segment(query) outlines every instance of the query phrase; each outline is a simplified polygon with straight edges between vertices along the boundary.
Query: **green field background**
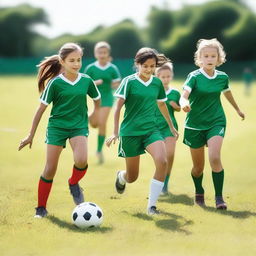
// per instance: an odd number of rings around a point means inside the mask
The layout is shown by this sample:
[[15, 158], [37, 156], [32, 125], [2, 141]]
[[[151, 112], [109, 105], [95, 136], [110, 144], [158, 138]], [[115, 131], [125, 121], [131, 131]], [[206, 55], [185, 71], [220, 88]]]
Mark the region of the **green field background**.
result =
[[[227, 211], [215, 211], [214, 192], [209, 164], [206, 162], [204, 181], [207, 208], [203, 209], [193, 204], [194, 189], [190, 175], [191, 161], [188, 148], [182, 144], [184, 113], [177, 113], [180, 134], [170, 184], [171, 194], [160, 198], [158, 205], [163, 214], [159, 216], [148, 217], [145, 213], [150, 180], [154, 170], [152, 159], [146, 154], [141, 157], [141, 166], [139, 179], [134, 184], [128, 184], [126, 192], [122, 195], [116, 194], [114, 186], [116, 171], [125, 168], [124, 160], [117, 157], [117, 145], [104, 150], [106, 164], [97, 166], [96, 151], [97, 130], [91, 129], [89, 139], [89, 169], [81, 184], [85, 192], [86, 201], [96, 202], [104, 211], [104, 222], [100, 228], [87, 230], [79, 230], [71, 224], [71, 213], [74, 207], [67, 185], [73, 163], [70, 145], [62, 153], [48, 204], [49, 217], [44, 219], [33, 219], [37, 198], [37, 185], [39, 177], [44, 167], [46, 147], [44, 141], [49, 109], [44, 115], [38, 128], [32, 149], [26, 148], [19, 152], [17, 150], [20, 140], [26, 136], [30, 128], [33, 116], [39, 103], [35, 76], [1, 76], [0, 81], [0, 184], [1, 188], [0, 199], [0, 255], [7, 256], [15, 255], [20, 256], [44, 255], [48, 256], [89, 255], [187, 255], [192, 256], [207, 255], [256, 255], [256, 176], [255, 172], [256, 160], [256, 121], [256, 91], [254, 87], [250, 97], [244, 96], [244, 88], [241, 82], [231, 81], [232, 92], [247, 117], [243, 122], [224, 98], [222, 99], [228, 122], [226, 135], [222, 151], [222, 161], [225, 168], [225, 181], [224, 192], [228, 207]], [[111, 112], [108, 128], [108, 136], [112, 132], [113, 112]], [[183, 81], [173, 81], [176, 88], [180, 89]], [[88, 100], [90, 108], [92, 103]]]

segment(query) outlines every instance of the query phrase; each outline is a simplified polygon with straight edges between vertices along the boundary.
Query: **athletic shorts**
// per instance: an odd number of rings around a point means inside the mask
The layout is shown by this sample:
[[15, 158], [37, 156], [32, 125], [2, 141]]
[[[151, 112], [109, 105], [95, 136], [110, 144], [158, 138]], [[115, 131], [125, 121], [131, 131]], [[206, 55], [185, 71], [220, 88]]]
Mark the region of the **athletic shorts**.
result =
[[192, 148], [199, 148], [205, 145], [207, 145], [207, 141], [212, 137], [215, 136], [219, 136], [224, 137], [226, 128], [225, 126], [215, 126], [207, 130], [196, 130], [185, 128], [184, 132], [184, 136], [183, 143], [187, 145]]
[[158, 130], [153, 132], [146, 135], [136, 136], [121, 136], [120, 139], [118, 152], [118, 156], [123, 157], [132, 157], [140, 155], [145, 153], [145, 150], [147, 146], [155, 142], [161, 140], [162, 142], [163, 138]]
[[160, 129], [159, 130], [160, 133], [163, 138], [164, 139], [168, 137], [174, 137], [174, 136], [169, 127], [170, 126]]
[[105, 93], [101, 92], [101, 107], [112, 107], [114, 102], [114, 98], [112, 92]]
[[64, 149], [66, 146], [66, 140], [77, 136], [88, 136], [88, 130], [87, 128], [79, 129], [65, 129], [53, 127], [48, 127], [46, 133], [46, 138], [45, 143], [58, 146], [62, 146]]

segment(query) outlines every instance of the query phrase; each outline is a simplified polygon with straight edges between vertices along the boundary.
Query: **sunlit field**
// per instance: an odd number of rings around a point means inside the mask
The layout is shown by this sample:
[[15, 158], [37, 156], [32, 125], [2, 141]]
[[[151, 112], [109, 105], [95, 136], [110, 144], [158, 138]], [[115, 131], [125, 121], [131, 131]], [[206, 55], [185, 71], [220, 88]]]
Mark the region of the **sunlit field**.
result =
[[[98, 165], [96, 155], [96, 130], [90, 128], [89, 143], [89, 167], [88, 172], [80, 184], [84, 189], [86, 200], [97, 203], [104, 211], [104, 221], [101, 227], [87, 230], [80, 230], [71, 223], [71, 213], [74, 207], [67, 183], [73, 163], [71, 150], [69, 144], [62, 154], [48, 203], [49, 217], [42, 219], [33, 219], [37, 200], [37, 184], [45, 163], [46, 146], [44, 142], [46, 126], [50, 108], [44, 115], [38, 128], [32, 149], [26, 148], [19, 152], [17, 150], [20, 140], [26, 136], [29, 131], [33, 116], [39, 103], [39, 96], [36, 85], [36, 77], [15, 76], [11, 77], [3, 76], [0, 80], [0, 151], [0, 255], [30, 256], [111, 255], [135, 255], [187, 255], [191, 256], [226, 255], [256, 255], [256, 176], [255, 172], [256, 160], [256, 117], [256, 88], [253, 89], [251, 96], [245, 97], [243, 83], [231, 81], [233, 95], [247, 116], [243, 122], [223, 97], [222, 101], [226, 112], [228, 123], [222, 151], [222, 161], [225, 168], [225, 177], [224, 194], [228, 207], [228, 211], [215, 211], [214, 192], [211, 176], [211, 170], [207, 161], [205, 168], [204, 184], [207, 208], [201, 208], [193, 204], [194, 190], [190, 174], [191, 164], [189, 150], [182, 142], [184, 113], [177, 113], [180, 135], [177, 145], [176, 154], [170, 184], [171, 195], [160, 197], [158, 207], [163, 213], [158, 216], [147, 216], [146, 211], [149, 183], [154, 171], [152, 159], [146, 154], [141, 157], [140, 178], [134, 183], [128, 185], [124, 195], [116, 194], [114, 183], [117, 170], [126, 168], [123, 159], [117, 157], [117, 145], [104, 149], [105, 165]], [[113, 114], [112, 110], [108, 128], [108, 135], [112, 133]], [[180, 89], [183, 81], [174, 81], [176, 88]], [[92, 100], [88, 100], [90, 107]]]

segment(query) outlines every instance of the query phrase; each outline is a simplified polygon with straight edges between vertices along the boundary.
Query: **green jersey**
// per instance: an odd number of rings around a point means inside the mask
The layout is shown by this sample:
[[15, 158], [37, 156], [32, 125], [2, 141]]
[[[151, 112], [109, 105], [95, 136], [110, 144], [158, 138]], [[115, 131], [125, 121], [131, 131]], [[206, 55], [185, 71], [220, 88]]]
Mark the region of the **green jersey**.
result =
[[113, 104], [112, 81], [113, 82], [119, 81], [121, 80], [121, 76], [119, 71], [117, 67], [113, 64], [109, 62], [104, 66], [100, 66], [98, 62], [98, 61], [95, 62], [87, 66], [84, 72], [88, 75], [94, 80], [97, 80], [102, 79], [103, 83], [97, 86], [101, 94], [102, 106], [112, 106]]
[[86, 97], [87, 93], [92, 99], [96, 100], [100, 98], [100, 94], [97, 88], [92, 79], [88, 76], [84, 74], [79, 73], [77, 78], [74, 82], [70, 81], [61, 74], [54, 78], [49, 81], [47, 85], [40, 98], [41, 102], [46, 105], [50, 104], [52, 101], [52, 108], [49, 119], [48, 127], [54, 127], [66, 129], [79, 129], [84, 128], [88, 129], [87, 101]]
[[119, 87], [115, 92], [115, 96], [125, 99], [125, 109], [124, 118], [121, 125], [120, 130], [120, 136], [136, 136], [145, 135], [156, 130], [156, 120], [155, 111], [157, 106], [156, 103], [158, 101], [166, 101], [166, 96], [164, 88], [160, 79], [154, 76], [153, 76], [146, 82], [140, 79], [137, 74], [133, 74], [123, 79]]
[[226, 126], [226, 120], [223, 108], [221, 103], [220, 96], [221, 92], [229, 91], [229, 79], [226, 73], [216, 70], [213, 76], [211, 77], [206, 74], [203, 69], [199, 69], [190, 73], [187, 78], [183, 87], [183, 89], [190, 92], [189, 99], [191, 110], [187, 115], [185, 122], [185, 128], [199, 130], [205, 130], [209, 129], [214, 126]]
[[[167, 102], [166, 100], [166, 105], [168, 109], [170, 117], [172, 121], [175, 128], [178, 129], [178, 128], [177, 122], [174, 115], [174, 110], [172, 106], [170, 104], [171, 101], [175, 102], [178, 106], [179, 105], [180, 93], [175, 89], [171, 88], [166, 91]], [[168, 127], [168, 124], [160, 111], [158, 107], [157, 106], [156, 113], [157, 123], [157, 127], [160, 129], [167, 127]]]

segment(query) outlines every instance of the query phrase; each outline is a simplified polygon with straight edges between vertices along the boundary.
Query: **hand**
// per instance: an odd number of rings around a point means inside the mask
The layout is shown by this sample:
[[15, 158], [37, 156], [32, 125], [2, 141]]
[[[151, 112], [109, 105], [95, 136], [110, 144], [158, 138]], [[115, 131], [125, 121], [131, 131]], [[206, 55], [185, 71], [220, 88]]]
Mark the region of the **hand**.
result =
[[176, 139], [177, 141], [179, 137], [179, 135], [178, 131], [174, 128], [171, 128], [171, 131], [174, 136]]
[[19, 151], [24, 147], [29, 144], [29, 148], [31, 148], [32, 147], [33, 139], [30, 135], [28, 136], [20, 142], [19, 148], [18, 149]]
[[238, 115], [242, 118], [243, 121], [245, 118], [245, 114], [239, 110], [237, 110]]
[[93, 128], [97, 128], [99, 125], [99, 116], [98, 111], [93, 111], [89, 116], [89, 122], [90, 124]]
[[108, 147], [110, 147], [110, 146], [112, 143], [112, 141], [114, 145], [117, 139], [119, 139], [119, 136], [114, 134], [115, 135], [113, 135], [106, 140], [106, 142], [105, 142]]
[[190, 112], [191, 108], [190, 105], [187, 105], [182, 108], [184, 112], [188, 113], [186, 112]]
[[103, 82], [103, 80], [101, 79], [97, 79], [99, 80], [95, 80], [94, 82], [97, 86], [102, 84]]

